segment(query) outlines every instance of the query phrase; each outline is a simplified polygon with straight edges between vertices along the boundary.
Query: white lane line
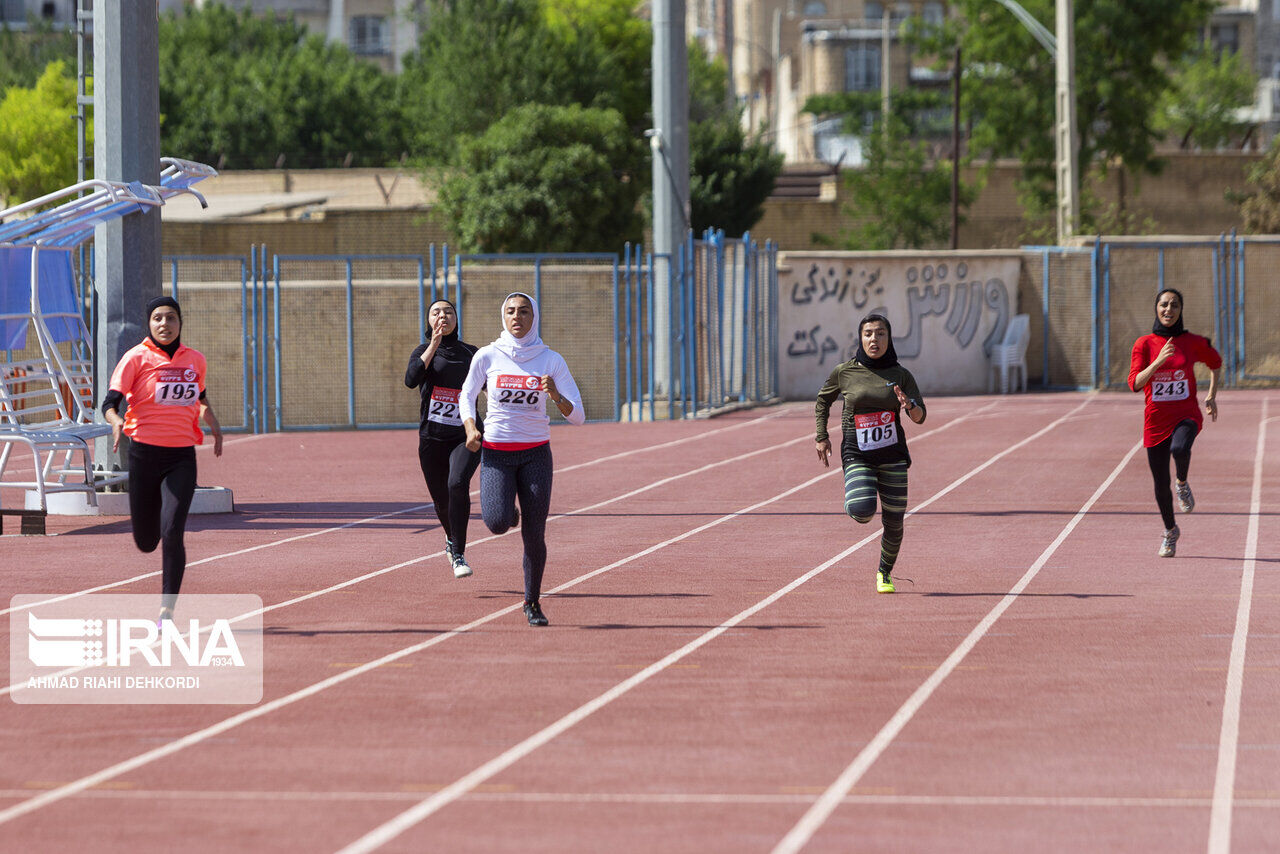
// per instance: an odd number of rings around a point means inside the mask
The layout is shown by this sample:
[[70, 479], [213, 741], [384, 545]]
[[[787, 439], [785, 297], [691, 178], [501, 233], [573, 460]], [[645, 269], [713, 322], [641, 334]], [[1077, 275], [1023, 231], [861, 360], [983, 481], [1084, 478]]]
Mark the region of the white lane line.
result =
[[[366, 854], [377, 849], [529, 755], [604, 707], [785, 596], [876, 538], [881, 533], [878, 528], [858, 542], [756, 603], [584, 704], [410, 808], [339, 850], [338, 854]], [[1069, 412], [1035, 433], [1000, 452], [954, 481], [909, 512], [909, 516], [930, 505], [1009, 454], [1045, 434], [1067, 420], [1092, 400], [1091, 395]], [[825, 474], [788, 491], [784, 496], [818, 482]]]
[[[598, 792], [530, 792], [487, 790], [470, 792], [463, 799], [469, 801], [521, 803], [687, 805], [715, 805], [744, 806], [764, 804], [792, 805], [813, 803], [817, 795], [804, 793]], [[1202, 809], [1211, 805], [1211, 798], [1190, 796], [1172, 797], [1019, 796], [851, 794], [842, 802], [846, 805], [1038, 807], [1076, 809], [1085, 808], [1113, 809], [1143, 807], [1189, 808]], [[425, 783], [420, 788], [397, 791], [292, 791], [109, 789], [93, 789], [83, 793], [81, 797], [117, 800], [166, 800], [196, 803], [206, 801], [267, 801], [305, 803], [330, 802], [395, 802], [416, 801], [422, 797], [422, 789], [435, 787]], [[1280, 797], [1240, 800], [1240, 804], [1254, 807], [1280, 809]], [[0, 798], [29, 797], [31, 789], [0, 790]]]
[[1246, 538], [1240, 594], [1230, 654], [1211, 813], [1208, 848], [1209, 854], [1228, 854], [1230, 847], [1244, 669], [1254, 583], [1261, 509], [1261, 494], [1268, 402], [1264, 397], [1256, 447], [1250, 505], [1250, 515]]
[[[693, 476], [723, 465], [734, 463], [798, 443], [810, 437], [806, 435], [778, 444], [771, 445], [663, 478], [601, 502], [548, 517], [550, 522], [598, 509], [684, 478]], [[326, 595], [403, 568], [443, 555], [443, 550], [425, 554], [339, 582], [323, 589], [313, 591], [229, 618], [227, 622], [233, 624], [273, 611]], [[99, 664], [68, 667], [44, 677], [56, 679], [91, 669], [109, 666], [105, 660]], [[470, 541], [469, 546], [475, 546], [497, 539], [518, 534], [519, 529], [513, 529], [500, 535], [493, 535]], [[27, 689], [27, 683], [10, 683], [0, 690], [0, 697]], [[586, 579], [588, 575], [575, 579], [573, 583]], [[158, 640], [151, 645], [158, 648]], [[201, 631], [212, 631], [212, 626]]]
[[[779, 410], [749, 421], [745, 421], [660, 444], [642, 447], [605, 456], [557, 469], [557, 473], [564, 473], [639, 453], [667, 448], [749, 426], [778, 417], [795, 408], [780, 408]], [[354, 527], [394, 516], [417, 512], [432, 507], [430, 502], [303, 534], [265, 543], [235, 551], [211, 556], [188, 563], [189, 567], [240, 555]], [[41, 600], [16, 607], [10, 607], [0, 610], [0, 616], [14, 612], [63, 601], [104, 590], [126, 585], [160, 575], [158, 570], [117, 581]], [[285, 434], [256, 434], [250, 438], [286, 435]], [[477, 489], [470, 492], [473, 498], [479, 494]]]
[[[465, 633], [519, 609], [522, 605], [518, 602], [422, 642], [389, 654], [224, 720], [154, 749], [67, 784], [63, 785], [0, 811], [0, 825], [74, 795], [232, 729], [242, 724], [312, 696], [334, 686]], [[761, 503], [724, 516], [602, 568], [565, 583], [548, 592], [557, 593], [614, 568], [777, 500], [837, 472], [837, 467]], [[917, 437], [921, 439], [943, 431], [966, 419], [967, 415]], [[794, 441], [812, 438], [808, 435]], [[870, 541], [872, 534], [862, 542]]]
[[991, 610], [928, 678], [915, 691], [773, 850], [773, 854], [793, 854], [803, 847], [930, 697], [1030, 583], [1142, 446], [1139, 442], [1133, 446], [1081, 508], [1008, 593]]

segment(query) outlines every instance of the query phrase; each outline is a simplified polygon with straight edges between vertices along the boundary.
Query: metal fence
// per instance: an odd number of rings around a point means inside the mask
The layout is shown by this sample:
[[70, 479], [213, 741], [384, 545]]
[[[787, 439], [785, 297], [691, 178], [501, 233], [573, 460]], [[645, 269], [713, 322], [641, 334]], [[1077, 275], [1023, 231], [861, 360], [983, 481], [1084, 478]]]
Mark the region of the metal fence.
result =
[[527, 291], [539, 301], [542, 338], [565, 357], [578, 383], [589, 421], [692, 417], [733, 404], [771, 399], [776, 393], [776, 248], [708, 231], [702, 240], [691, 240], [671, 258], [628, 244], [622, 253], [459, 255], [434, 245], [423, 255], [281, 255], [255, 244], [247, 256], [166, 256], [166, 291], [181, 299], [189, 322], [183, 337], [205, 353], [210, 363], [210, 398], [227, 428], [257, 432], [340, 428], [407, 427], [417, 425], [418, 397], [401, 382], [409, 354], [423, 338], [427, 308], [436, 298], [451, 298], [458, 307], [460, 336], [482, 346], [501, 332], [500, 304], [510, 291]]
[[1154, 319], [1154, 297], [1162, 288], [1173, 287], [1183, 293], [1186, 328], [1210, 338], [1224, 359], [1221, 381], [1225, 387], [1280, 382], [1280, 329], [1273, 319], [1280, 315], [1280, 289], [1271, 273], [1280, 263], [1280, 238], [1228, 236], [1213, 239], [1154, 240], [1100, 237], [1091, 249], [1029, 248], [1042, 254], [1041, 325], [1043, 329], [1043, 382], [1048, 387], [1126, 388], [1134, 340], [1149, 333]]

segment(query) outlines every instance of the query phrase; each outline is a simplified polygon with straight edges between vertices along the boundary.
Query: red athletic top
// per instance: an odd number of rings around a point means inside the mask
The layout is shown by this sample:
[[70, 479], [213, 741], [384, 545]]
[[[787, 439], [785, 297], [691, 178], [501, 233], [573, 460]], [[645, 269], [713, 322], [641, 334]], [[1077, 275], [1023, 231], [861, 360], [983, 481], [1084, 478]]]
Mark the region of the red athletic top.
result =
[[[1212, 371], [1221, 368], [1222, 360], [1207, 338], [1186, 332], [1171, 339], [1175, 345], [1175, 353], [1151, 378], [1144, 388], [1145, 401], [1143, 441], [1145, 447], [1152, 447], [1159, 444], [1171, 435], [1178, 424], [1187, 419], [1194, 420], [1198, 431], [1203, 425], [1203, 415], [1198, 404], [1194, 368], [1195, 363], [1203, 361]], [[1137, 339], [1133, 348], [1128, 383], [1132, 391], [1137, 375], [1155, 360], [1168, 339], [1153, 333]]]
[[128, 403], [123, 431], [130, 437], [146, 444], [168, 447], [184, 447], [203, 443], [203, 433], [198, 422], [200, 411], [199, 396], [205, 389], [206, 361], [201, 353], [184, 345], [179, 346], [172, 359], [148, 337], [126, 353], [114, 370], [109, 389], [123, 393]]

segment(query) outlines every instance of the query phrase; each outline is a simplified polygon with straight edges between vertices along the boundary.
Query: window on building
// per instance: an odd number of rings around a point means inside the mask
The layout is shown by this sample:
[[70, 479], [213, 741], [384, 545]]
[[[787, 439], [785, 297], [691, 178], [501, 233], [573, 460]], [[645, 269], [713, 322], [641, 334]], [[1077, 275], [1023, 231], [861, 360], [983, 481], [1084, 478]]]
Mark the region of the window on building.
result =
[[361, 55], [381, 55], [389, 53], [388, 38], [388, 32], [385, 18], [377, 16], [355, 16], [350, 19], [349, 26], [349, 46], [354, 53]]
[[907, 2], [898, 2], [895, 5], [891, 14], [891, 21], [895, 26], [899, 25], [914, 14], [914, 9], [911, 3]]
[[943, 4], [940, 2], [934, 2], [926, 2], [923, 7], [922, 14], [924, 21], [931, 25], [941, 25], [944, 21], [945, 13]]
[[845, 91], [874, 91], [880, 88], [881, 52], [879, 43], [861, 42], [846, 48]]
[[884, 7], [882, 3], [876, 2], [867, 2], [864, 7], [864, 20], [871, 22], [878, 22], [882, 20], [884, 13]]
[[0, 0], [0, 21], [18, 23], [25, 21], [25, 10], [23, 0]]
[[1237, 53], [1239, 49], [1239, 27], [1235, 24], [1223, 24], [1210, 26], [1210, 40], [1219, 56], [1223, 53]]
[[826, 3], [819, 0], [812, 0], [804, 5], [803, 15], [808, 16], [825, 16], [827, 13], [827, 7]]
[[41, 6], [41, 17], [47, 20], [53, 20], [56, 16], [56, 5], [52, 2], [43, 2]]

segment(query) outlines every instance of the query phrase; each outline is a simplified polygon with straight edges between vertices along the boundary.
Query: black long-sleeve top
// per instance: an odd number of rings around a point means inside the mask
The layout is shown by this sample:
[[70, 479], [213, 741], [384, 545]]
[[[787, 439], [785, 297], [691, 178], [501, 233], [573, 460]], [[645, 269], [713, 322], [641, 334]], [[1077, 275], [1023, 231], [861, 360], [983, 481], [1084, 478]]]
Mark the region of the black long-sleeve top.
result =
[[421, 343], [413, 352], [409, 359], [404, 381], [408, 388], [419, 388], [421, 395], [420, 424], [420, 438], [452, 442], [465, 441], [466, 434], [458, 416], [458, 396], [469, 370], [472, 358], [478, 348], [460, 340], [455, 332], [444, 336], [429, 366], [423, 364], [422, 357], [430, 342]]

